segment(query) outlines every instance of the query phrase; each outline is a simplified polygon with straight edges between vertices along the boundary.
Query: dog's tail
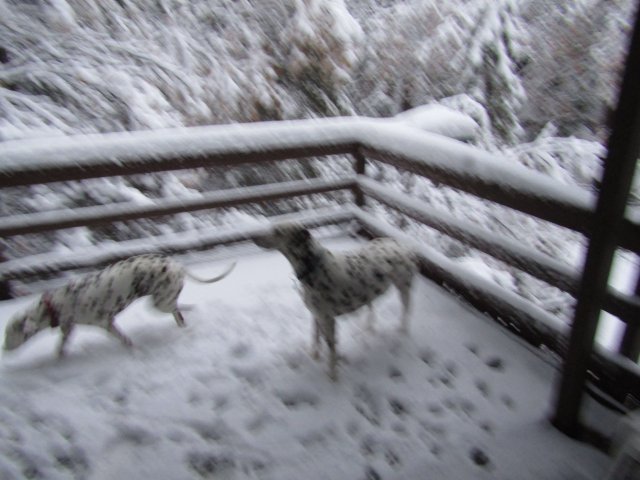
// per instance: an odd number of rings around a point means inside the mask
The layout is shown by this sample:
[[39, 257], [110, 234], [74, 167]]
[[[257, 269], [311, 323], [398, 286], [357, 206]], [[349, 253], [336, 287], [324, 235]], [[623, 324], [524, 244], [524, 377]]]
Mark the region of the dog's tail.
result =
[[193, 280], [197, 282], [206, 284], [213, 283], [217, 282], [223, 279], [230, 274], [233, 269], [235, 268], [236, 262], [233, 262], [224, 272], [217, 276], [209, 279], [203, 279], [198, 277], [186, 270], [185, 271], [186, 275]]

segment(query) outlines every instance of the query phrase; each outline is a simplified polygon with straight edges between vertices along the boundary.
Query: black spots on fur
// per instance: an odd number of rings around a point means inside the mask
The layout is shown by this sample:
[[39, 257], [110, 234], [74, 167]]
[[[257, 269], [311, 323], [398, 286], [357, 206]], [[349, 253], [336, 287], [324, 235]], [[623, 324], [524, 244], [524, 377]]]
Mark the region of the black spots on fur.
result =
[[140, 296], [142, 293], [141, 283], [141, 279], [135, 279], [132, 283], [132, 289], [135, 293], [136, 295]]
[[116, 303], [117, 309], [119, 310], [123, 308], [126, 303], [127, 300], [121, 295], [120, 294], [117, 298]]
[[343, 300], [348, 300], [350, 301], [353, 297], [354, 296], [354, 292], [350, 289], [346, 289], [341, 292], [341, 296]]
[[350, 297], [348, 300], [342, 300], [342, 303], [341, 301], [340, 306], [344, 308], [346, 311], [346, 309], [350, 309], [353, 303]]
[[305, 229], [302, 229], [294, 233], [293, 239], [297, 244], [302, 245], [307, 245], [311, 238], [311, 236], [309, 231]]
[[132, 283], [132, 287], [137, 297], [138, 296], [142, 296], [146, 295], [149, 291], [150, 287], [149, 280], [145, 276], [141, 276], [135, 278]]
[[166, 290], [166, 286], [170, 284], [172, 279], [171, 275], [167, 274], [166, 271], [166, 265], [162, 270], [163, 275], [160, 277], [157, 283], [160, 287], [164, 287]]

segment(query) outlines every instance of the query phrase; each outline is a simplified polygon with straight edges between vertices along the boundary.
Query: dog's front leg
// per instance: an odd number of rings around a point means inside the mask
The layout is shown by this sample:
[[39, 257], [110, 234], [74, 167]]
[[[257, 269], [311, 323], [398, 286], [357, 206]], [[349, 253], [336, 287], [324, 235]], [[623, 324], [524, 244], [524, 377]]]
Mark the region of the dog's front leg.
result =
[[61, 326], [61, 338], [57, 348], [57, 358], [61, 358], [65, 356], [65, 348], [71, 335], [73, 328], [72, 324], [68, 326]]
[[402, 303], [403, 311], [402, 309], [401, 319], [400, 332], [405, 334], [409, 334], [409, 324], [411, 308], [411, 282], [398, 288], [400, 295]]
[[375, 325], [376, 321], [376, 317], [375, 312], [373, 306], [371, 302], [369, 302], [368, 304], [367, 302], [368, 311], [366, 328], [368, 332], [374, 333], [376, 330]]
[[183, 328], [186, 324], [185, 320], [180, 311], [176, 308], [173, 312], [173, 315], [178, 326]]
[[122, 342], [124, 346], [129, 347], [127, 348], [132, 347], [133, 343], [129, 338], [118, 329], [113, 322], [110, 322], [107, 328], [107, 331], [111, 334], [117, 338]]
[[329, 349], [329, 376], [332, 381], [336, 381], [338, 378], [337, 369], [338, 363], [336, 343], [337, 343], [336, 336], [336, 325], [335, 318], [328, 316], [324, 316], [320, 319], [319, 326]]
[[312, 331], [313, 329], [312, 348], [311, 355], [314, 360], [318, 360], [320, 357], [320, 339], [321, 331], [319, 323], [318, 317], [314, 315], [313, 318], [313, 322]]

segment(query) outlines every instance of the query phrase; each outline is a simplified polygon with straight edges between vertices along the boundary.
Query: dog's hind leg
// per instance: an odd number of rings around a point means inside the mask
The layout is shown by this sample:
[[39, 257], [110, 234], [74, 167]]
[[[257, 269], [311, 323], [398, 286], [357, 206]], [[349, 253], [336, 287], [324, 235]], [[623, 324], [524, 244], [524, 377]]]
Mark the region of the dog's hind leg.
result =
[[64, 357], [66, 344], [67, 344], [73, 330], [72, 324], [67, 326], [61, 326], [61, 333], [62, 335], [59, 343], [57, 349], [57, 357], [60, 358]]
[[179, 309], [176, 308], [173, 312], [173, 315], [176, 322], [179, 327], [184, 327], [186, 324], [184, 318]]
[[312, 328], [313, 332], [312, 345], [311, 355], [313, 359], [318, 360], [320, 357], [320, 334], [321, 336], [320, 328], [318, 320], [315, 315], [313, 318], [313, 324]]
[[117, 328], [112, 321], [108, 324], [107, 331], [119, 340], [120, 340], [123, 345], [127, 347], [132, 347], [133, 343], [130, 339]]
[[158, 296], [154, 295], [152, 298], [154, 307], [158, 310], [164, 313], [170, 313], [173, 315], [176, 322], [179, 327], [184, 327], [186, 323], [183, 317], [177, 304], [177, 299], [181, 290], [177, 290], [169, 298], [163, 299]]
[[320, 319], [319, 327], [329, 349], [329, 376], [332, 381], [336, 381], [338, 376], [337, 371], [338, 362], [337, 351], [336, 325], [335, 318], [329, 316], [325, 316]]
[[408, 333], [409, 329], [409, 323], [411, 307], [411, 282], [409, 281], [408, 283], [404, 283], [400, 285], [397, 285], [401, 300], [402, 304], [402, 309], [400, 329], [401, 333]]
[[368, 332], [375, 332], [376, 328], [375, 330], [376, 316], [375, 311], [371, 302], [369, 302], [368, 304], [367, 302], [368, 312], [367, 319], [366, 328]]

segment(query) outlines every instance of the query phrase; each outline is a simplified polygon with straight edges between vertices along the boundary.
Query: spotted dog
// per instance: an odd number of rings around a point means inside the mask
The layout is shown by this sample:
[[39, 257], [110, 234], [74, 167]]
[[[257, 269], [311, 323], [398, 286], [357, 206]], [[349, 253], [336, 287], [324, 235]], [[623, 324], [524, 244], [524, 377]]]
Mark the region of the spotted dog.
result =
[[177, 306], [177, 299], [183, 287], [185, 275], [199, 283], [212, 283], [221, 280], [229, 274], [236, 264], [231, 265], [222, 274], [210, 279], [201, 279], [188, 272], [183, 266], [168, 258], [160, 255], [139, 255], [116, 263], [99, 272], [87, 275], [71, 282], [65, 286], [43, 294], [39, 300], [24, 312], [16, 315], [9, 321], [5, 334], [4, 349], [8, 351], [16, 349], [37, 333], [46, 328], [60, 327], [62, 337], [57, 350], [58, 356], [63, 356], [65, 347], [76, 324], [85, 324], [103, 327], [128, 347], [133, 343], [114, 325], [114, 316], [126, 308], [136, 299], [148, 295], [152, 296], [154, 305], [159, 311], [173, 314], [177, 324], [181, 327], [185, 325], [184, 319]]
[[377, 239], [354, 251], [338, 253], [333, 253], [320, 245], [303, 226], [293, 223], [275, 225], [268, 234], [255, 240], [256, 244], [264, 248], [275, 248], [289, 260], [301, 285], [303, 300], [314, 317], [313, 340], [313, 356], [318, 359], [321, 335], [329, 347], [329, 376], [333, 379], [337, 378], [336, 332], [335, 317], [355, 310], [366, 305], [372, 310], [371, 302], [394, 284], [399, 291], [403, 306], [400, 329], [408, 332], [411, 283], [417, 271], [417, 255], [406, 246], [392, 239]]

